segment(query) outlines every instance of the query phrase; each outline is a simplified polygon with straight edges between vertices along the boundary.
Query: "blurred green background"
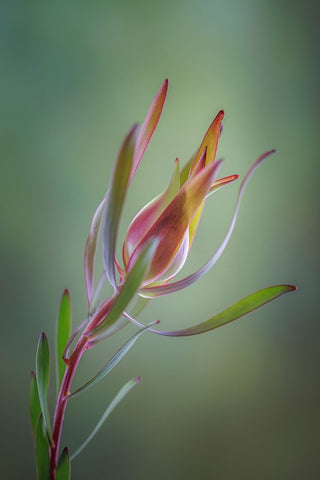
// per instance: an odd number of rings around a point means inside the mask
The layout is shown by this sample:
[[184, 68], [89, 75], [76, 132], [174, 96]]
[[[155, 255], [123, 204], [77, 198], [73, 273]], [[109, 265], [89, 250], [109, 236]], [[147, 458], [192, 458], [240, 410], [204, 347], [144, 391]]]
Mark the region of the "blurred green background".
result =
[[[92, 429], [110, 399], [127, 379], [141, 374], [143, 381], [121, 404], [85, 452], [73, 463], [73, 479], [162, 479], [175, 480], [208, 479], [316, 479], [320, 476], [319, 425], [319, 240], [319, 67], [318, 2], [269, 0], [111, 1], [2, 2], [0, 21], [2, 121], [1, 230], [2, 295], [1, 362], [1, 479], [35, 479], [32, 441], [27, 410], [28, 380], [40, 332], [44, 329], [53, 345], [57, 307], [63, 287], [71, 290], [75, 323], [87, 315], [82, 268], [83, 250], [91, 216], [107, 188], [112, 163], [126, 130], [136, 121], [142, 121], [152, 99], [166, 76], [171, 81], [163, 117], [131, 187], [121, 227], [121, 237], [133, 214], [167, 185], [176, 155], [184, 162], [194, 152], [217, 110], [224, 107], [226, 114], [218, 155], [225, 159], [221, 174], [243, 173], [259, 154], [273, 147], [279, 152], [260, 168], [247, 188], [236, 227], [226, 252], [207, 277], [183, 292], [153, 301], [140, 319], [147, 322], [159, 318], [163, 329], [187, 326], [200, 321], [255, 290], [276, 283], [295, 283], [300, 289], [230, 325], [209, 334], [187, 339], [169, 339], [145, 334], [119, 366], [104, 381], [69, 404], [63, 441], [74, 451]], [[219, 244], [230, 220], [239, 184], [232, 184], [212, 197], [208, 202], [194, 247], [183, 272], [188, 274], [201, 264]], [[90, 376], [134, 329], [130, 329], [84, 358], [76, 383]]]

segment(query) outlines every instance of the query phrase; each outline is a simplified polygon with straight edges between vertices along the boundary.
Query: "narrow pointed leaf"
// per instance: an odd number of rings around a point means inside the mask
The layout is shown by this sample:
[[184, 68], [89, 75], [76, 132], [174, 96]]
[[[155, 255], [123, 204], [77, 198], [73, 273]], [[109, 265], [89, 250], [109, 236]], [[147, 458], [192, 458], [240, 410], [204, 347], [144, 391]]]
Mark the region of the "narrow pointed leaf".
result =
[[[152, 326], [159, 323], [158, 321], [151, 323], [145, 327], [142, 328], [134, 335], [122, 346], [118, 350], [102, 368], [87, 382], [70, 394], [69, 397], [70, 398], [74, 397], [80, 393], [85, 391], [104, 378], [122, 359], [129, 351], [133, 346], [139, 337]], [[90, 341], [90, 346], [93, 345], [99, 341], [99, 337], [96, 337], [91, 343]]]
[[253, 174], [260, 164], [269, 156], [275, 152], [275, 150], [271, 150], [261, 155], [251, 166], [247, 172], [241, 184], [238, 195], [235, 208], [231, 222], [224, 238], [218, 248], [210, 258], [200, 269], [183, 279], [163, 286], [147, 287], [141, 289], [139, 293], [147, 298], [158, 297], [181, 290], [191, 285], [203, 277], [215, 264], [219, 260], [229, 241], [235, 225], [244, 191], [247, 184]]
[[49, 446], [46, 433], [45, 432], [45, 428], [42, 415], [41, 415], [37, 423], [36, 434], [36, 456], [37, 476], [38, 480], [49, 480], [50, 473], [49, 452]]
[[62, 452], [59, 459], [56, 474], [56, 480], [70, 480], [70, 477], [71, 469], [69, 451], [67, 447], [65, 447]]
[[[267, 287], [252, 294], [242, 299], [218, 314], [212, 317], [208, 320], [191, 327], [180, 330], [172, 331], [162, 331], [149, 328], [149, 332], [164, 336], [179, 337], [196, 335], [207, 332], [231, 322], [239, 318], [273, 300], [286, 293], [296, 290], [296, 287], [292, 285], [274, 285], [276, 286]], [[144, 325], [126, 314], [126, 318], [128, 319], [137, 326], [144, 327]]]
[[41, 409], [39, 397], [37, 384], [35, 372], [31, 371], [30, 380], [29, 403], [29, 410], [32, 429], [32, 430], [34, 437], [36, 433], [36, 429], [39, 418], [41, 414]]
[[153, 237], [159, 238], [159, 245], [148, 273], [145, 282], [156, 281], [167, 268], [177, 251], [187, 229], [191, 221], [208, 192], [211, 185], [215, 172], [216, 164], [211, 164], [186, 183], [158, 219], [148, 231], [132, 255], [129, 262], [129, 270], [131, 264], [135, 262], [136, 257], [149, 239]]
[[141, 379], [140, 376], [129, 381], [123, 386], [104, 412], [101, 418], [96, 426], [92, 432], [86, 440], [76, 452], [71, 456], [71, 460], [74, 460], [82, 451], [89, 443], [102, 426], [105, 421], [110, 415], [115, 408], [121, 401], [130, 391]]
[[163, 83], [159, 91], [153, 101], [142, 125], [137, 140], [135, 148], [133, 162], [133, 166], [132, 171], [130, 177], [130, 181], [131, 181], [138, 167], [142, 157], [155, 130], [159, 121], [166, 98], [168, 87], [168, 80], [166, 79]]
[[111, 285], [116, 289], [115, 268], [114, 261], [116, 241], [119, 223], [129, 181], [130, 172], [132, 171], [132, 164], [134, 147], [136, 142], [137, 130], [137, 124], [128, 133], [119, 152], [117, 159], [111, 178], [108, 198], [104, 212], [103, 237], [102, 247], [103, 251], [103, 257], [104, 269]]
[[223, 311], [206, 321], [192, 327], [175, 331], [161, 332], [162, 335], [177, 337], [180, 336], [189, 336], [204, 333], [229, 323], [241, 317], [254, 310], [288, 292], [293, 291], [297, 288], [291, 285], [277, 285], [262, 289], [242, 299]]
[[69, 338], [71, 330], [71, 310], [70, 295], [68, 290], [66, 289], [63, 294], [61, 299], [57, 322], [56, 341], [56, 358], [57, 366], [56, 370], [57, 378], [57, 390], [59, 390], [63, 376], [65, 371], [66, 365], [63, 359], [63, 354]]
[[43, 422], [50, 442], [51, 444], [51, 431], [49, 415], [48, 404], [49, 373], [50, 371], [50, 361], [49, 346], [48, 341], [46, 336], [43, 332], [40, 336], [37, 349], [36, 360], [36, 376], [41, 410], [43, 417]]
[[90, 306], [94, 290], [94, 272], [96, 253], [99, 236], [100, 229], [102, 217], [105, 206], [109, 193], [107, 194], [98, 206], [93, 217], [90, 227], [89, 234], [87, 238], [84, 255], [84, 266], [85, 282], [88, 302], [89, 308]]
[[90, 337], [92, 338], [103, 332], [116, 322], [132, 299], [136, 293], [140, 286], [146, 272], [149, 267], [155, 253], [158, 243], [157, 239], [153, 237], [147, 243], [133, 266], [126, 279], [107, 316], [101, 323], [101, 324], [90, 332]]
[[189, 177], [193, 174], [202, 155], [204, 150], [207, 149], [206, 161], [206, 165], [212, 163], [215, 159], [217, 147], [221, 129], [221, 123], [223, 119], [224, 115], [224, 110], [220, 110], [209, 127], [202, 141], [189, 172]]

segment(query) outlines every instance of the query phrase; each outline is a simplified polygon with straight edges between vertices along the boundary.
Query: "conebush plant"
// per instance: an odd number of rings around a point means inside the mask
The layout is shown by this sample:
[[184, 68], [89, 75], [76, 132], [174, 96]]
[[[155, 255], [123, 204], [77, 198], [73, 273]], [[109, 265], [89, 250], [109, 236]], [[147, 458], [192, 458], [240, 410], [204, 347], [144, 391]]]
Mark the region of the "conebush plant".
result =
[[[181, 169], [178, 157], [175, 161], [168, 187], [139, 211], [128, 227], [123, 243], [121, 261], [116, 258], [116, 248], [120, 218], [128, 189], [161, 116], [168, 89], [168, 81], [165, 80], [153, 101], [141, 127], [134, 125], [125, 137], [116, 159], [108, 190], [95, 212], [90, 227], [84, 254], [84, 273], [88, 308], [86, 319], [72, 329], [70, 295], [68, 290], [64, 291], [61, 299], [57, 323], [54, 355], [57, 392], [53, 417], [49, 409], [48, 395], [51, 364], [48, 340], [44, 332], [40, 336], [36, 352], [35, 371], [31, 371], [30, 386], [30, 417], [34, 440], [38, 480], [69, 480], [71, 473], [71, 461], [80, 454], [118, 404], [141, 381], [140, 377], [130, 379], [120, 390], [108, 406], [89, 436], [77, 451], [70, 453], [67, 446], [61, 447], [61, 437], [66, 407], [70, 399], [90, 388], [105, 377], [122, 359], [145, 332], [172, 337], [198, 335], [229, 323], [286, 293], [295, 290], [294, 286], [285, 284], [266, 287], [240, 300], [223, 311], [191, 327], [178, 330], [164, 331], [158, 328], [158, 321], [145, 325], [136, 319], [152, 298], [170, 294], [190, 286], [205, 275], [219, 259], [227, 245], [234, 227], [245, 187], [256, 169], [274, 150], [262, 154], [251, 166], [242, 181], [230, 225], [219, 247], [199, 270], [177, 281], [176, 276], [183, 267], [193, 243], [205, 203], [210, 196], [224, 186], [237, 180], [237, 175], [218, 177], [221, 161], [215, 158], [224, 115], [222, 110], [218, 112], [208, 129], [197, 151]], [[73, 378], [84, 353], [115, 334], [130, 323], [138, 329], [101, 368], [94, 376], [77, 389], [72, 388]], [[101, 240], [103, 275], [96, 282], [95, 273], [97, 248]], [[113, 292], [109, 299], [103, 298], [103, 288], [106, 282], [110, 284]]]

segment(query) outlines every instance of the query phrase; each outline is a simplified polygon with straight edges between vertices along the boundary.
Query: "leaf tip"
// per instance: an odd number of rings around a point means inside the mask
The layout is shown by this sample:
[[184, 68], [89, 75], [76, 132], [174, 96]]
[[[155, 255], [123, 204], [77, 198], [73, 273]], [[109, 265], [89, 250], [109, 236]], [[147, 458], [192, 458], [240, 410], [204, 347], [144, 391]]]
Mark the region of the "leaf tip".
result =
[[39, 343], [45, 341], [47, 341], [47, 337], [45, 333], [43, 332], [41, 332], [39, 339]]

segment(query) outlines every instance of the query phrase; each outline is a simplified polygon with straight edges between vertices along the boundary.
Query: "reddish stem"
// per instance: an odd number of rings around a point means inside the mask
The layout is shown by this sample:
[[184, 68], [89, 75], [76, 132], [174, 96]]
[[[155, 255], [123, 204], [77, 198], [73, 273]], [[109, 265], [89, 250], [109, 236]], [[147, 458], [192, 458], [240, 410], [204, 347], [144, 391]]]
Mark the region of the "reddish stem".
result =
[[69, 397], [70, 390], [73, 378], [80, 360], [84, 352], [89, 348], [88, 343], [89, 342], [88, 333], [98, 325], [106, 317], [112, 306], [114, 300], [113, 296], [104, 303], [93, 317], [81, 335], [71, 355], [67, 361], [67, 365], [61, 385], [57, 400], [54, 418], [52, 434], [52, 445], [50, 449], [50, 480], [55, 480], [61, 436], [66, 407]]

